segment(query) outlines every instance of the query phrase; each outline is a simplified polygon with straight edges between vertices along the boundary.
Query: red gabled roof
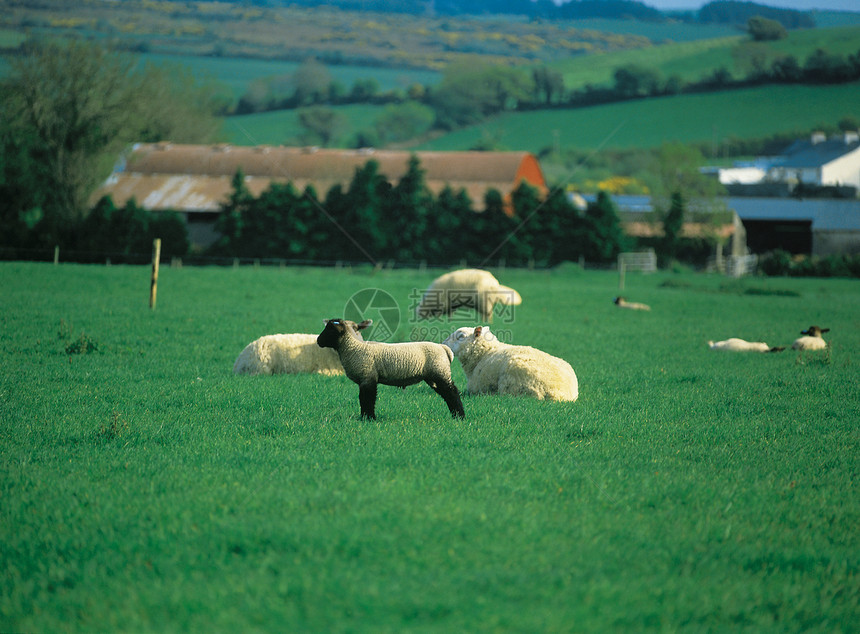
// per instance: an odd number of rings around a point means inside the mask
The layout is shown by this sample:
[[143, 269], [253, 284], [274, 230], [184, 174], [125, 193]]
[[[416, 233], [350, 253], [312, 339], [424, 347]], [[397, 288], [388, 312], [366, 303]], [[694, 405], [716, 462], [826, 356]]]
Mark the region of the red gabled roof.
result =
[[322, 199], [334, 185], [348, 186], [356, 171], [372, 159], [379, 163], [379, 172], [395, 183], [406, 173], [411, 155], [417, 156], [429, 189], [437, 195], [447, 184], [456, 190], [465, 189], [476, 209], [483, 209], [484, 195], [488, 189], [496, 189], [506, 197], [523, 180], [545, 192], [546, 184], [536, 157], [529, 152], [415, 152], [383, 150], [343, 150], [263, 146], [251, 147], [220, 145], [183, 145], [160, 143], [135, 145], [122, 168], [116, 172], [95, 192], [93, 200], [109, 194], [119, 207], [133, 197], [142, 206], [150, 210], [203, 211], [218, 211], [232, 191], [232, 177], [241, 168], [251, 194], [258, 195], [275, 182], [292, 182], [299, 191], [312, 184]]

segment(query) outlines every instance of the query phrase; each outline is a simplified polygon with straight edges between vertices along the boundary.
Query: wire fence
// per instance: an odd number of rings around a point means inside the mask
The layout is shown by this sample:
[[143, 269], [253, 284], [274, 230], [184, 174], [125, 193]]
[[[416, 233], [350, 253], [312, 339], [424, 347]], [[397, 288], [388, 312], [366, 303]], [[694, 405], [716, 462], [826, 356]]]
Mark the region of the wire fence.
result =
[[[440, 263], [423, 261], [399, 261], [391, 260], [373, 263], [366, 261], [342, 260], [309, 260], [305, 259], [238, 257], [189, 254], [182, 257], [161, 256], [159, 264], [177, 268], [189, 266], [244, 267], [249, 266], [275, 268], [298, 267], [345, 268], [358, 268], [375, 270], [418, 269], [485, 268], [497, 270], [512, 269], [549, 270], [556, 267], [537, 264], [534, 260], [522, 265], [510, 265], [503, 258], [493, 262], [461, 260], [457, 262]], [[0, 246], [0, 261], [24, 261], [64, 263], [114, 265], [151, 265], [153, 257], [151, 253], [99, 252], [54, 248], [28, 248], [9, 246]], [[581, 258], [574, 262], [584, 269], [597, 270], [613, 270], [617, 268], [617, 263], [587, 262]]]

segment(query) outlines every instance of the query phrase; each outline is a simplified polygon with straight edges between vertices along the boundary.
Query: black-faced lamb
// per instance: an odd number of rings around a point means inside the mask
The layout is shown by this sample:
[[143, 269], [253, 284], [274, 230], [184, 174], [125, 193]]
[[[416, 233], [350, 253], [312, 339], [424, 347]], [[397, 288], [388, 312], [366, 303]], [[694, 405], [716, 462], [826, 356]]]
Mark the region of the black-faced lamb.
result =
[[799, 333], [804, 336], [798, 338], [792, 343], [792, 348], [796, 350], [821, 350], [827, 348], [827, 343], [822, 336], [823, 333], [829, 332], [829, 328], [822, 328], [814, 325]]
[[466, 307], [474, 309], [482, 320], [491, 322], [495, 304], [499, 304], [515, 306], [521, 304], [522, 299], [519, 293], [512, 288], [501, 285], [491, 273], [477, 269], [461, 269], [440, 276], [434, 280], [424, 294], [416, 310], [416, 317], [426, 319], [451, 314], [460, 307]]
[[[241, 352], [234, 363], [233, 370], [234, 374], [260, 375], [309, 373], [333, 376], [345, 374], [337, 353], [333, 350], [320, 348], [317, 344], [317, 335], [300, 333], [265, 335], [249, 343]], [[361, 339], [359, 330], [367, 326], [363, 324], [357, 324], [355, 333]]]
[[478, 326], [474, 328], [464, 327], [452, 333], [443, 343], [450, 347], [461, 364], [468, 379], [467, 393], [493, 393], [529, 396], [533, 398], [560, 401], [575, 401], [578, 397], [578, 380], [570, 364], [564, 360], [532, 347], [501, 343], [486, 327]]
[[651, 307], [643, 303], [633, 302], [629, 302], [623, 297], [620, 296], [613, 299], [614, 303], [620, 308], [633, 310], [650, 311]]
[[430, 342], [388, 343], [365, 341], [358, 336], [358, 328], [369, 325], [372, 320], [367, 320], [358, 325], [348, 320], [336, 318], [325, 320], [325, 327], [316, 340], [318, 347], [335, 349], [348, 378], [359, 385], [359, 399], [362, 418], [376, 419], [375, 408], [378, 384], [389, 385], [403, 388], [424, 381], [444, 399], [453, 417], [463, 418], [465, 414], [459, 392], [451, 377], [452, 350], [445, 345]]

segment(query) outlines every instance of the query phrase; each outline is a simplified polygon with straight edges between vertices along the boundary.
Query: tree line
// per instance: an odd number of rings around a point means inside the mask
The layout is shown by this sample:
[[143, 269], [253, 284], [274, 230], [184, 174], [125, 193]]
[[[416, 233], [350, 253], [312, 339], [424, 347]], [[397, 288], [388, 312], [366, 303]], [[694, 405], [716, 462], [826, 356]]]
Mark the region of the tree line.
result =
[[580, 214], [562, 190], [554, 189], [543, 198], [535, 188], [521, 182], [508, 199], [495, 189], [486, 191], [483, 211], [477, 211], [465, 191], [446, 187], [435, 196], [427, 187], [419, 159], [413, 155], [406, 173], [395, 184], [379, 171], [379, 164], [372, 159], [357, 171], [349, 184], [336, 185], [322, 197], [311, 185], [301, 192], [291, 183], [273, 184], [256, 198], [247, 191], [241, 171], [234, 176], [232, 193], [215, 226], [222, 237], [207, 253], [213, 256], [291, 259], [309, 261], [357, 261], [450, 264], [466, 260], [475, 264], [501, 260], [513, 266], [549, 266], [581, 257], [590, 262], [612, 262], [629, 243], [621, 228], [618, 212], [610, 197], [604, 192]]
[[[654, 22], [661, 22], [680, 18], [690, 22], [706, 24], [745, 24], [750, 17], [757, 15], [778, 21], [788, 28], [811, 28], [815, 26], [814, 16], [809, 12], [773, 7], [752, 2], [732, 0], [718, 0], [705, 4], [697, 11], [680, 11], [664, 12], [646, 3], [633, 0], [569, 0], [565, 2], [554, 2], [550, 0], [436, 0], [430, 3], [418, 3], [408, 0], [332, 0], [327, 4], [344, 10], [425, 15], [475, 16], [480, 15], [516, 15], [543, 20], [577, 20], [598, 18], [611, 19], [631, 19]], [[251, 0], [251, 4], [267, 6], [282, 4], [301, 6], [318, 6], [317, 0], [274, 0]]]

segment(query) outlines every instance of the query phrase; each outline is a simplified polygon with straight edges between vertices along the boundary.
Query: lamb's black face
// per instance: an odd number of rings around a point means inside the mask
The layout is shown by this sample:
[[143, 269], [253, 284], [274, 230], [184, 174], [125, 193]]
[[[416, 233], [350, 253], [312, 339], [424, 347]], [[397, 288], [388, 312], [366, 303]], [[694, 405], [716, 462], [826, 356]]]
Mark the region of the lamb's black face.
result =
[[331, 319], [326, 321], [325, 327], [316, 340], [319, 347], [337, 348], [337, 343], [340, 337], [345, 331], [344, 321], [340, 319]]

